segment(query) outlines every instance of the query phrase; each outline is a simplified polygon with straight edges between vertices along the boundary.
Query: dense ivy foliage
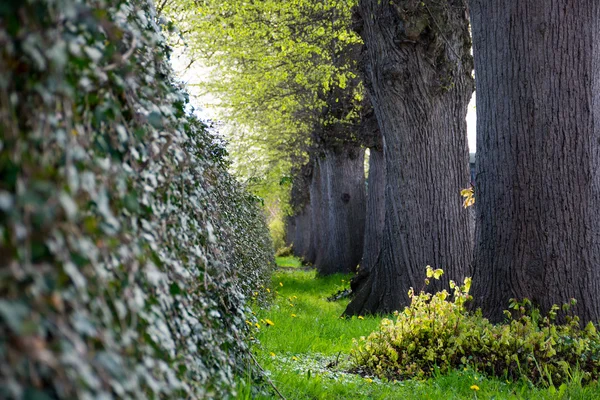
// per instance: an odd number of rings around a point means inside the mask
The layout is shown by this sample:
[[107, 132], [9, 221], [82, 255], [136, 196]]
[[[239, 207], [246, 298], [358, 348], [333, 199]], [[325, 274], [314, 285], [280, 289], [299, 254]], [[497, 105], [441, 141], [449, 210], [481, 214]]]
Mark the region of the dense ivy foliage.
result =
[[166, 45], [152, 4], [146, 0], [34, 0], [0, 3], [0, 338], [0, 398], [225, 398], [235, 391], [235, 374], [247, 366], [244, 338], [247, 315], [245, 300], [251, 289], [267, 283], [273, 263], [270, 239], [255, 198], [244, 191], [226, 171], [225, 150], [208, 134], [204, 125], [188, 113], [186, 95], [172, 83]]
[[[579, 319], [568, 314], [570, 304], [563, 306], [565, 324], [555, 323], [560, 308], [556, 305], [547, 316], [541, 315], [528, 300], [511, 302], [506, 323], [494, 325], [481, 316], [481, 312], [470, 313], [464, 304], [472, 299], [469, 293], [472, 279], [466, 278], [463, 285], [451, 284], [453, 295], [444, 290], [435, 294], [410, 290], [411, 304], [398, 314], [396, 320], [383, 319], [380, 328], [368, 336], [356, 341], [352, 354], [357, 371], [390, 379], [422, 378], [431, 376], [436, 370], [445, 373], [468, 366], [485, 374], [515, 380], [521, 379], [545, 386], [559, 385], [578, 376], [584, 382], [597, 381], [600, 375], [600, 334], [591, 322], [584, 328], [580, 328]], [[426, 284], [431, 279], [439, 279], [443, 271], [428, 268]]]

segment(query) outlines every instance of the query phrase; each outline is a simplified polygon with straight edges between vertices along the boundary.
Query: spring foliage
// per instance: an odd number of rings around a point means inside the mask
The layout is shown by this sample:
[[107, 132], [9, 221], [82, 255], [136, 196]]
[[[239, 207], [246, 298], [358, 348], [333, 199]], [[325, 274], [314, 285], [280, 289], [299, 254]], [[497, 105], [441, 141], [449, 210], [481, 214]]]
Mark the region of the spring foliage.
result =
[[[287, 1], [273, 0], [250, 1], [240, 0], [170, 0], [163, 11], [176, 22], [189, 55], [211, 70], [212, 74], [201, 85], [202, 89], [216, 97], [222, 117], [239, 128], [228, 134], [234, 169], [238, 175], [248, 179], [250, 190], [265, 200], [265, 207], [270, 211], [270, 218], [282, 221], [284, 215], [293, 212], [288, 205], [290, 185], [281, 185], [281, 178], [293, 175], [293, 170], [308, 161], [306, 152], [312, 141], [311, 136], [316, 129], [320, 129], [333, 118], [323, 118], [323, 110], [340, 99], [332, 99], [333, 91], [353, 93], [360, 99], [362, 89], [352, 86], [351, 82], [356, 80], [356, 68], [353, 61], [340, 61], [341, 55], [351, 46], [361, 41], [351, 29], [351, 11], [356, 1], [326, 0], [322, 1], [302, 0]], [[352, 120], [357, 118], [357, 110], [352, 110], [344, 119]]]
[[273, 262], [268, 232], [255, 198], [244, 191], [226, 171], [225, 152], [207, 132], [203, 124], [187, 112], [187, 95], [174, 85], [166, 58], [169, 54], [152, 4], [146, 0], [35, 0], [0, 3], [0, 288], [0, 398], [183, 398], [226, 397], [235, 391], [235, 374], [246, 367], [246, 298], [252, 288], [267, 284]]
[[[555, 306], [548, 315], [542, 316], [528, 300], [511, 302], [511, 311], [506, 311], [507, 320], [504, 324], [493, 325], [478, 312], [471, 314], [464, 306], [471, 298], [469, 292], [471, 281], [468, 277], [461, 286], [451, 283], [452, 295], [446, 291], [432, 293], [409, 291], [411, 304], [398, 314], [396, 320], [383, 319], [379, 329], [355, 342], [355, 346], [352, 352], [356, 369], [363, 373], [372, 374], [382, 378], [399, 379], [430, 377], [436, 370], [445, 373], [468, 366], [485, 374], [515, 380], [524, 379], [534, 383], [548, 386], [559, 385], [571, 379], [578, 368], [584, 382], [597, 380], [600, 373], [600, 336], [591, 322], [582, 330], [577, 317], [566, 316], [566, 324], [555, 323], [559, 307]], [[441, 271], [428, 268], [427, 279], [438, 279]], [[569, 305], [565, 305], [563, 311], [568, 311]]]

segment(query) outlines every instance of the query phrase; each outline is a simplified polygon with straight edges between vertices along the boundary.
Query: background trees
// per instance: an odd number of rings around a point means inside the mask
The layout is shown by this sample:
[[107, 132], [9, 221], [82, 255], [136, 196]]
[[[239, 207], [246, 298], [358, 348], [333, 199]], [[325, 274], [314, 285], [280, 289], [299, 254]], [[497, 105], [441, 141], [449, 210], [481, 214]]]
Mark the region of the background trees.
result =
[[[391, 311], [404, 305], [406, 290], [419, 282], [425, 264], [445, 269], [442, 285], [470, 274], [472, 221], [460, 205], [459, 191], [470, 185], [464, 117], [473, 86], [467, 6], [463, 0], [443, 2], [406, 0], [387, 2], [363, 1], [358, 4], [358, 20], [351, 21], [351, 3], [328, 1], [190, 2], [177, 0], [170, 10], [179, 20], [191, 50], [216, 70], [209, 89], [221, 97], [225, 116], [245, 127], [246, 135], [234, 139], [243, 151], [234, 167], [249, 176], [256, 193], [268, 200], [274, 193], [280, 203], [287, 202], [287, 187], [279, 185], [281, 176], [295, 176], [296, 184], [309, 192], [292, 201], [296, 215], [289, 219], [288, 235], [296, 244], [296, 250], [323, 271], [350, 270], [360, 255], [352, 254], [361, 235], [335, 234], [360, 230], [364, 220], [369, 231], [363, 244], [362, 272], [354, 284], [358, 294], [347, 313]], [[566, 7], [556, 18], [536, 9], [526, 11], [515, 5], [505, 17], [504, 37], [493, 33], [499, 22], [490, 22], [499, 7], [474, 1], [473, 29], [481, 44], [475, 49], [481, 69], [478, 174], [478, 227], [475, 281], [481, 303], [497, 317], [509, 297], [531, 296], [546, 308], [553, 302], [562, 302], [577, 289], [541, 291], [554, 286], [550, 274], [573, 288], [588, 285], [585, 297], [596, 298], [594, 261], [597, 257], [596, 218], [588, 215], [598, 197], [594, 121], [597, 111], [594, 91], [598, 84], [594, 71], [598, 49], [587, 41], [596, 31], [584, 8], [595, 17], [595, 6]], [[360, 194], [349, 197], [358, 200], [358, 206], [336, 206], [348, 191], [359, 193], [361, 147], [380, 148], [370, 160], [373, 184], [365, 207]], [[565, 52], [581, 60], [574, 83], [564, 84], [564, 73], [575, 64], [552, 58], [544, 46], [564, 41]], [[366, 90], [383, 138], [379, 146], [372, 143], [363, 117], [369, 113], [362, 93]], [[587, 27], [578, 34], [558, 27], [579, 20]], [[366, 209], [356, 225], [344, 215]], [[360, 30], [366, 46], [361, 56], [356, 50], [361, 41], [352, 31]], [[593, 221], [576, 230], [570, 219]], [[558, 267], [567, 259], [583, 268]], [[561, 161], [567, 148], [577, 161]], [[560, 237], [557, 231], [566, 231], [578, 239]], [[342, 171], [351, 171], [354, 179], [342, 178]], [[261, 165], [248, 174], [250, 161]], [[588, 314], [597, 305], [582, 305]], [[353, 181], [349, 187], [332, 183]], [[483, 301], [492, 288], [495, 294]], [[528, 57], [513, 56], [530, 52]]]
[[[244, 178], [244, 172], [253, 171], [258, 175], [247, 176], [251, 182], [250, 188], [269, 203], [276, 193], [279, 202], [287, 201], [286, 188], [279, 185], [282, 177], [289, 176], [307, 162], [311, 163], [309, 208], [299, 207], [301, 215], [312, 214], [301, 223], [294, 224], [295, 230], [312, 229], [311, 240], [302, 242], [314, 248], [306, 250], [321, 273], [348, 271], [354, 268], [360, 259], [364, 226], [365, 196], [362, 147], [360, 141], [360, 106], [363, 94], [352, 54], [360, 40], [350, 29], [352, 2], [324, 1], [317, 2], [309, 1], [286, 2], [206, 1], [201, 2], [173, 1], [165, 10], [180, 22], [192, 55], [200, 58], [204, 64], [214, 68], [214, 74], [205, 87], [221, 100], [223, 117], [245, 127], [246, 136], [232, 138], [244, 150], [234, 155], [234, 170]], [[240, 168], [249, 164], [248, 160], [264, 168]], [[301, 238], [308, 235], [300, 232], [289, 236]]]
[[574, 297], [578, 302], [575, 312], [586, 320], [600, 320], [600, 149], [600, 3], [593, 1], [573, 3], [562, 0], [539, 2], [488, 1], [472, 0], [471, 7], [477, 89], [477, 171], [476, 202], [477, 222], [473, 280], [476, 304], [495, 321], [500, 320], [510, 298], [528, 298], [546, 311], [554, 304], [564, 304]]

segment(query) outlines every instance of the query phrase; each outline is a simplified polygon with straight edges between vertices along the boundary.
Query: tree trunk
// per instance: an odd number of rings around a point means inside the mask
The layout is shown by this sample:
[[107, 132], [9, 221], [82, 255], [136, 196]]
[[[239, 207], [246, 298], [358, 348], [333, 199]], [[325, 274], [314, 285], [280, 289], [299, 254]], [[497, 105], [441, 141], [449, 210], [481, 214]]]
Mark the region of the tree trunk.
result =
[[472, 64], [466, 7], [463, 1], [453, 0], [447, 2], [395, 0], [391, 1], [361, 0], [359, 5], [362, 18], [363, 38], [367, 50], [373, 107], [384, 139], [384, 155], [386, 171], [385, 220], [380, 254], [367, 279], [346, 310], [346, 314], [385, 313], [400, 309], [408, 302], [407, 292], [411, 286], [419, 288], [423, 285], [426, 265], [444, 269], [443, 284], [450, 279], [459, 280], [468, 275], [472, 249], [469, 239], [470, 220], [467, 211], [461, 207], [460, 189], [469, 186], [468, 153], [465, 116], [473, 88]]
[[584, 321], [600, 321], [600, 2], [593, 0], [574, 2], [563, 0], [531, 1], [526, 2], [475, 0], [471, 2], [475, 63], [477, 70], [477, 161], [476, 209], [477, 219], [473, 288], [476, 305], [481, 306], [484, 314], [494, 321], [501, 320], [511, 298], [529, 298], [545, 312], [554, 304], [564, 304], [574, 297], [578, 302], [575, 311]]
[[341, 272], [345, 273], [355, 271], [362, 255], [362, 246], [364, 234], [365, 208], [364, 161], [364, 150], [357, 146], [351, 145], [345, 145], [338, 148], [324, 150], [322, 156], [315, 157], [313, 176], [310, 193], [313, 224], [313, 237], [316, 254], [314, 264], [320, 275], [327, 275]]
[[291, 191], [291, 205], [294, 213], [287, 220], [286, 224], [288, 244], [293, 245], [293, 254], [309, 263], [313, 262], [316, 254], [314, 246], [312, 223], [312, 212], [310, 196], [310, 189], [312, 182], [313, 169], [312, 162], [310, 162], [293, 172], [293, 183]]
[[363, 250], [363, 254], [357, 274], [351, 281], [351, 288], [353, 293], [356, 293], [359, 288], [368, 277], [379, 256], [380, 248], [383, 238], [383, 232], [385, 212], [385, 164], [383, 151], [376, 148], [370, 148], [369, 173], [367, 181], [367, 206]]

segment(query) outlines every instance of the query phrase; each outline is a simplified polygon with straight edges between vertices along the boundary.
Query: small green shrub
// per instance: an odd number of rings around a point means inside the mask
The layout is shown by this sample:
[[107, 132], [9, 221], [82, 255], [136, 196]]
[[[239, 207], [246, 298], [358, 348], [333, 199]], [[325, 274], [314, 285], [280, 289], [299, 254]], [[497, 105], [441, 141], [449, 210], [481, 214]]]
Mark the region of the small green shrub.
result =
[[[597, 379], [600, 372], [600, 336], [591, 322], [582, 330], [577, 317], [566, 317], [566, 324], [555, 324], [558, 306], [554, 306], [545, 317], [527, 300], [520, 302], [512, 301], [510, 305], [512, 312], [506, 311], [507, 323], [494, 325], [482, 316], [480, 310], [470, 314], [464, 304], [471, 299], [469, 292], [471, 280], [467, 277], [462, 285], [449, 284], [454, 293], [452, 297], [446, 290], [433, 294], [422, 291], [417, 295], [412, 288], [409, 294], [412, 303], [398, 314], [395, 322], [389, 319], [382, 320], [379, 330], [355, 342], [352, 354], [357, 371], [390, 379], [422, 378], [429, 377], [436, 369], [442, 373], [468, 366], [485, 374], [515, 380], [524, 379], [543, 386], [554, 386], [570, 380], [574, 371], [579, 369], [584, 383]], [[442, 272], [427, 267], [426, 286], [431, 278], [438, 279]], [[569, 305], [564, 305], [563, 310], [568, 311]]]
[[289, 246], [280, 247], [276, 252], [275, 255], [277, 257], [289, 257], [293, 256], [293, 245], [290, 244]]
[[285, 225], [281, 218], [276, 218], [269, 223], [269, 229], [273, 243], [274, 248], [278, 251], [285, 248]]

